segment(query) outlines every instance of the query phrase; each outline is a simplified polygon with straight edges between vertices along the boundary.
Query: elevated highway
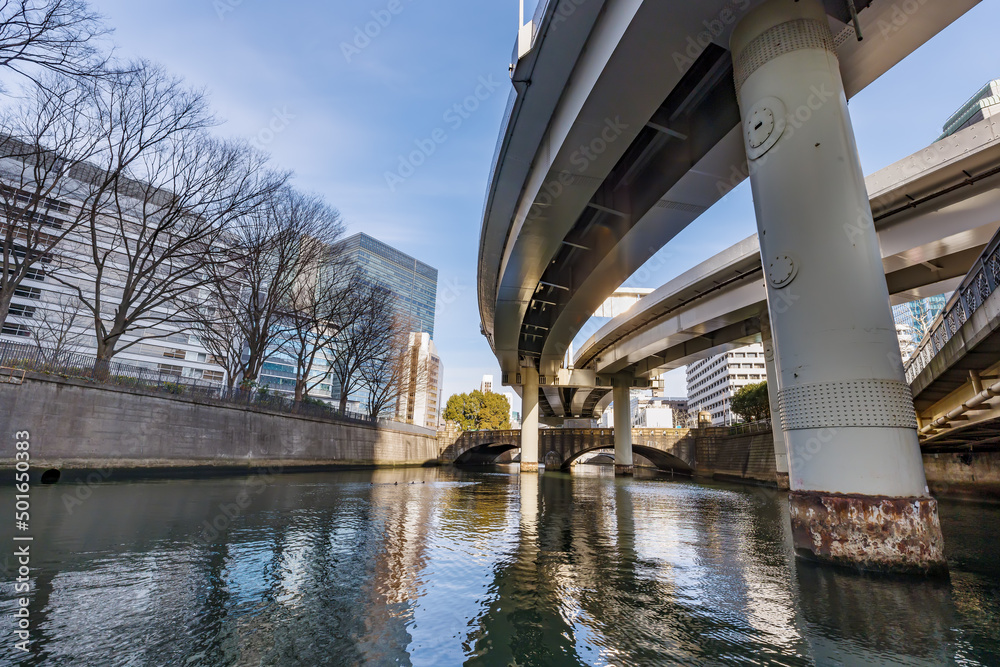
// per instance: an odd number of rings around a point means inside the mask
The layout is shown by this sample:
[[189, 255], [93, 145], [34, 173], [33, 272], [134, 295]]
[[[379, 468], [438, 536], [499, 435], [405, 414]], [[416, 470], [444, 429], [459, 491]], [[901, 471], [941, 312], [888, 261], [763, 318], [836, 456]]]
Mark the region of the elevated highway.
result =
[[[483, 331], [498, 357], [508, 384], [517, 385], [517, 369], [530, 362], [542, 376], [554, 376], [571, 341], [603, 301], [653, 254], [748, 175], [728, 44], [734, 26], [760, 2], [709, 0], [697, 3], [588, 0], [569, 12], [556, 1], [542, 2], [536, 17], [531, 49], [513, 64], [511, 76], [514, 88], [501, 131], [487, 195], [480, 243], [478, 292]], [[861, 30], [870, 37], [858, 42], [845, 1], [829, 0], [824, 4], [833, 33], [847, 97], [854, 95], [976, 3], [969, 0], [928, 0], [902, 23], [895, 1], [855, 1]]]
[[[521, 471], [538, 471], [538, 389], [560, 374], [570, 342], [603, 301], [660, 248], [742, 180], [751, 180], [768, 314], [762, 330], [788, 452], [793, 536], [802, 556], [877, 569], [939, 571], [945, 564], [936, 504], [926, 487], [910, 390], [904, 380], [889, 305], [885, 258], [899, 258], [889, 277], [912, 290], [928, 285], [927, 268], [937, 283], [947, 280], [944, 264], [978, 252], [970, 238], [926, 261], [926, 241], [886, 253], [887, 240], [879, 240], [846, 101], [977, 3], [973, 0], [925, 0], [908, 13], [892, 0], [706, 0], [700, 3], [644, 0], [544, 2], [521, 42], [511, 72], [514, 89], [498, 144], [485, 204], [479, 256], [478, 291], [482, 328], [500, 363], [503, 383], [522, 387]], [[620, 410], [615, 425], [616, 472], [631, 473], [632, 447], [628, 412]], [[612, 382], [616, 400], [626, 403], [633, 378], [620, 372]], [[583, 386], [592, 369], [573, 369], [570, 386]], [[901, 218], [919, 198], [899, 205]], [[894, 523], [890, 539], [883, 523]]]
[[[956, 290], [1000, 226], [1000, 122], [987, 120], [943, 140], [866, 178], [880, 244], [888, 291], [895, 303]], [[756, 235], [733, 246], [669, 282], [600, 329], [581, 347], [574, 360], [574, 370], [590, 369], [598, 379], [594, 388], [559, 387], [560, 379], [585, 381], [586, 374], [562, 372], [553, 377], [554, 386], [543, 388], [542, 410], [547, 417], [598, 416], [610, 399], [611, 375], [623, 374], [644, 380], [726, 349], [760, 341], [762, 315], [766, 316], [766, 290]], [[792, 289], [782, 294], [783, 301], [774, 305], [780, 309], [792, 307], [801, 296]]]

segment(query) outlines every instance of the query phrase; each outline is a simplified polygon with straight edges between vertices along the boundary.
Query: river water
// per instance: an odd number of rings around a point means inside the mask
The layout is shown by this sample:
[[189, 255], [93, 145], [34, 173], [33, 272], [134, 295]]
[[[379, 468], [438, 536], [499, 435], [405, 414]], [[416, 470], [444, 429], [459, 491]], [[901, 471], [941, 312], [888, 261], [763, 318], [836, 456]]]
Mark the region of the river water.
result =
[[[16, 649], [13, 631], [15, 559], [0, 558], [6, 570], [1, 599], [0, 663], [30, 665], [671, 665], [1000, 665], [1000, 507], [943, 502], [940, 510], [951, 568], [950, 580], [874, 578], [799, 562], [792, 554], [784, 494], [762, 488], [698, 483], [654, 475], [615, 479], [607, 469], [583, 466], [585, 472], [521, 476], [511, 467], [469, 472], [443, 468], [45, 486], [32, 488], [30, 567], [30, 653]], [[12, 551], [12, 520], [0, 529], [4, 555]], [[14, 489], [0, 488], [0, 507], [14, 507]]]

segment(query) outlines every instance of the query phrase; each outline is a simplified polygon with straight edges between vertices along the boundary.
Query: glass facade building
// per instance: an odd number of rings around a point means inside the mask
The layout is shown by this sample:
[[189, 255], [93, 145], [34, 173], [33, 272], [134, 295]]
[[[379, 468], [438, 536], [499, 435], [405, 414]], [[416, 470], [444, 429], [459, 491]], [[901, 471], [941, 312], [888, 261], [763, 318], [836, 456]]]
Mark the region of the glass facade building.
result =
[[902, 358], [904, 362], [910, 358], [934, 321], [943, 309], [951, 295], [950, 293], [925, 298], [893, 306], [892, 311], [896, 326]]
[[933, 322], [943, 309], [946, 304], [950, 294], [944, 294], [925, 298], [898, 305], [892, 307], [893, 315], [896, 323], [903, 326], [912, 331], [915, 342], [919, 342], [927, 332]]
[[348, 256], [357, 263], [369, 280], [382, 284], [396, 295], [400, 316], [412, 321], [413, 332], [429, 334], [433, 339], [438, 270], [364, 233], [360, 233], [343, 240], [344, 248]]

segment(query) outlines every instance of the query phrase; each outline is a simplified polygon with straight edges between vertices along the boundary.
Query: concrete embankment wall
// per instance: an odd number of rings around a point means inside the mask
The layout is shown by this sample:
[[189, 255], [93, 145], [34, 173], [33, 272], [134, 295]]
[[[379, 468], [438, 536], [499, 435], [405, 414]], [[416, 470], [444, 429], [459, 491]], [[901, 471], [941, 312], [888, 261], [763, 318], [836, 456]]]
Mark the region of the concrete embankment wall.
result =
[[730, 435], [727, 429], [711, 429], [692, 430], [696, 444], [696, 476], [702, 476], [759, 483], [775, 484], [776, 476], [773, 442], [770, 432], [748, 434]]
[[923, 459], [928, 485], [933, 495], [943, 497], [954, 497], [981, 500], [1000, 501], [1000, 452], [981, 452], [979, 453], [954, 453], [924, 454]]
[[29, 431], [32, 467], [138, 469], [227, 468], [280, 467], [284, 469], [316, 468], [320, 466], [431, 465], [438, 460], [437, 436], [350, 423], [337, 423], [300, 416], [220, 405], [192, 397], [156, 395], [36, 374], [25, 379], [21, 385], [0, 383], [0, 466], [13, 467], [15, 432]]
[[[696, 475], [725, 480], [775, 484], [775, 465], [771, 432], [748, 435], [730, 435], [723, 429], [692, 430], [695, 435], [697, 446]], [[1000, 452], [980, 452], [976, 453], [924, 453], [923, 460], [929, 489], [934, 496], [944, 498], [959, 498], [980, 501], [1000, 501]]]

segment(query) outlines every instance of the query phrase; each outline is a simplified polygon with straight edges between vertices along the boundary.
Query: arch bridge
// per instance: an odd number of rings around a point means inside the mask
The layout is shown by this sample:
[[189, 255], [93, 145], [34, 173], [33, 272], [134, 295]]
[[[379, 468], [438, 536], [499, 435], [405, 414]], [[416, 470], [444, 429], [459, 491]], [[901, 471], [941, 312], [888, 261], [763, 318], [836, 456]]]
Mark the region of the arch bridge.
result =
[[[696, 460], [696, 442], [689, 429], [658, 429], [632, 429], [632, 451], [648, 460], [661, 470], [690, 474], [694, 471]], [[601, 449], [614, 449], [614, 429], [540, 429], [539, 444], [546, 468], [567, 470], [582, 455]], [[521, 448], [521, 433], [518, 429], [499, 431], [467, 431], [460, 434], [441, 451], [440, 462], [458, 465], [489, 465], [506, 453]]]

